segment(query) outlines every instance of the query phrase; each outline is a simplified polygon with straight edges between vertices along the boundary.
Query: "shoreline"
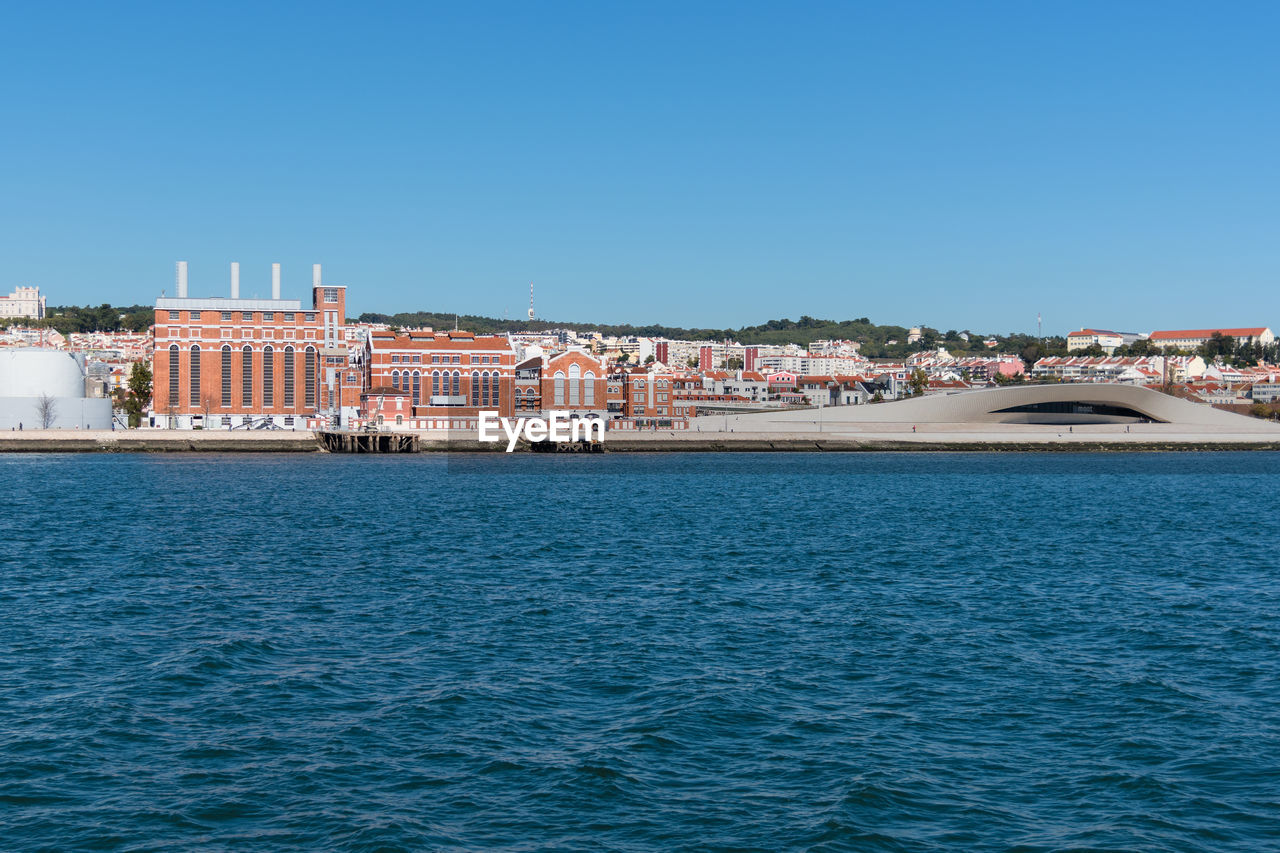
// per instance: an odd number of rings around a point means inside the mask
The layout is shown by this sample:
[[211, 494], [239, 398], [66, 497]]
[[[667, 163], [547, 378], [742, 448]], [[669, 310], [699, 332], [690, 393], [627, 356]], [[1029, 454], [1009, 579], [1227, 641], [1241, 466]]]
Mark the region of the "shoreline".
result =
[[[986, 429], [941, 429], [917, 432], [886, 430], [823, 435], [796, 433], [670, 433], [610, 434], [604, 443], [605, 453], [813, 452], [1177, 452], [1280, 451], [1280, 436], [1269, 432], [1220, 434], [1179, 429], [1122, 433], [1085, 430], [1061, 433], [1055, 428], [998, 430]], [[20, 433], [0, 433], [0, 453], [181, 453], [185, 452], [242, 453], [325, 453], [315, 431], [230, 432], [220, 431], [134, 430], [127, 431], [33, 430]], [[454, 436], [418, 436], [417, 453], [504, 453], [506, 444], [480, 443], [472, 432]], [[530, 453], [530, 446], [522, 440], [514, 452]], [[408, 435], [388, 432], [379, 435]]]

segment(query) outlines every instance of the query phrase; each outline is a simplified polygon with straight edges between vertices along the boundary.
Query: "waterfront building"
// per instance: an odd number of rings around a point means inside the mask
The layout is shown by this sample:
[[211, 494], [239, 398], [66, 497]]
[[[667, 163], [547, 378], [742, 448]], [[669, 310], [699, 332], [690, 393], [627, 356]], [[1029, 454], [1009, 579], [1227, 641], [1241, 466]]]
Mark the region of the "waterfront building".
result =
[[0, 349], [0, 430], [55, 428], [112, 429], [112, 404], [106, 392], [105, 379], [88, 375], [83, 356], [61, 351], [30, 347]]
[[371, 331], [367, 338], [362, 361], [364, 385], [369, 388], [387, 387], [408, 394], [414, 429], [476, 429], [479, 411], [497, 411], [501, 417], [511, 417], [515, 410], [513, 394], [516, 353], [509, 339], [502, 335], [479, 336], [465, 331], [437, 332], [413, 332]]
[[571, 349], [546, 360], [542, 372], [540, 393], [543, 412], [566, 411], [582, 417], [607, 417], [606, 373], [603, 365], [597, 360], [579, 349]]
[[516, 414], [545, 416], [552, 411], [566, 412], [581, 417], [608, 418], [606, 370], [602, 362], [578, 347], [550, 356], [535, 355], [514, 366], [514, 405]]
[[1062, 427], [1091, 424], [1133, 425], [1146, 422], [1167, 423], [1205, 432], [1264, 433], [1272, 437], [1280, 433], [1279, 426], [1139, 386], [1111, 383], [1054, 383], [1039, 385], [1018, 385], [924, 396], [878, 405], [837, 407], [824, 411], [820, 427], [811, 410], [794, 411], [783, 410], [695, 419], [694, 427], [705, 433], [728, 429], [740, 433], [783, 433], [821, 430], [832, 435], [861, 432], [867, 424], [894, 424], [903, 432], [918, 424], [944, 424], [956, 429], [981, 425], [994, 436], [1004, 433], [1003, 424], [1036, 424]]
[[354, 413], [359, 401], [359, 373], [351, 368], [345, 333], [345, 286], [322, 285], [320, 265], [314, 265], [311, 304], [281, 297], [280, 264], [273, 264], [271, 299], [240, 298], [239, 264], [232, 263], [230, 297], [191, 297], [188, 293], [187, 264], [178, 262], [176, 296], [158, 298], [155, 306], [152, 425], [179, 428], [302, 428], [325, 425], [339, 426]]
[[614, 371], [606, 381], [607, 407], [612, 418], [609, 429], [687, 429], [687, 419], [676, 415], [673, 384], [676, 375], [669, 371], [641, 367]]
[[46, 298], [40, 294], [39, 288], [28, 286], [19, 286], [7, 296], [0, 296], [0, 318], [17, 318], [46, 319]]

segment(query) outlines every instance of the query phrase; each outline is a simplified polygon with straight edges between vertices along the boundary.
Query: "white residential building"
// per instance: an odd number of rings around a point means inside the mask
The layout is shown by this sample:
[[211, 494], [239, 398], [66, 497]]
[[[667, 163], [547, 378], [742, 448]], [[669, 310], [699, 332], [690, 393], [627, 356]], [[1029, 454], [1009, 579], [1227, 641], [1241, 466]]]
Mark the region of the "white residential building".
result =
[[38, 287], [19, 286], [8, 297], [0, 297], [0, 318], [21, 318], [42, 319], [46, 318], [46, 298], [40, 295]]

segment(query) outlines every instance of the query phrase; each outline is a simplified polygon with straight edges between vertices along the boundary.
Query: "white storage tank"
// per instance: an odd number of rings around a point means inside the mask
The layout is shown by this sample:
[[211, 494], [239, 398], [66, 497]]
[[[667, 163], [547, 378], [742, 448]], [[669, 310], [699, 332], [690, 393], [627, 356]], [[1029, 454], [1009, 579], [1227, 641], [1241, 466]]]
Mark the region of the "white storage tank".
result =
[[42, 425], [42, 397], [52, 401], [50, 428], [70, 429], [83, 428], [110, 429], [112, 425], [111, 400], [106, 398], [86, 398], [84, 362], [77, 355], [62, 351], [37, 348], [0, 349], [0, 429], [39, 429]]
[[37, 397], [43, 394], [48, 394], [54, 397], [84, 397], [84, 373], [81, 364], [73, 354], [63, 351], [24, 347], [20, 348], [0, 349], [0, 397]]

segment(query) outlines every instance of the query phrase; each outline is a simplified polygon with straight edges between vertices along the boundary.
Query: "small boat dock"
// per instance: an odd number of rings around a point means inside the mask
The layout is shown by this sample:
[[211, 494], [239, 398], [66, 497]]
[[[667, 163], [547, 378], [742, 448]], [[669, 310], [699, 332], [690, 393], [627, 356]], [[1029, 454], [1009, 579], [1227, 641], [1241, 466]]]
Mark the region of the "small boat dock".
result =
[[316, 436], [322, 450], [338, 453], [416, 453], [420, 451], [418, 435], [400, 433], [370, 432], [317, 431]]

